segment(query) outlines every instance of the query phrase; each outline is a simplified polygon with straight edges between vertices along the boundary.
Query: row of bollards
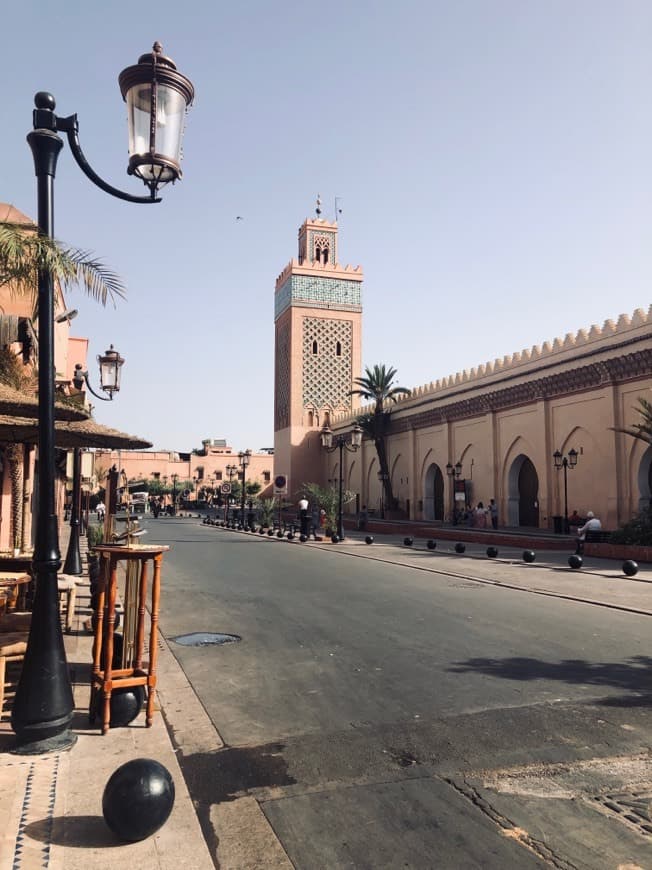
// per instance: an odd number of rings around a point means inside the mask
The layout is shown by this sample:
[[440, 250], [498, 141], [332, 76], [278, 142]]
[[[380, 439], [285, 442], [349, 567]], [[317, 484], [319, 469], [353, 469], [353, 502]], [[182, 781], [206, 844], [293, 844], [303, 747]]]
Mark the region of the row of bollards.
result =
[[[622, 570], [625, 575], [629, 577], [634, 576], [638, 573], [639, 567], [637, 563], [633, 560], [625, 560], [622, 565]], [[580, 554], [572, 554], [568, 559], [569, 567], [574, 570], [582, 568], [584, 562]], [[525, 549], [522, 554], [523, 561], [527, 563], [533, 563], [536, 559], [536, 552], [530, 549]], [[499, 552], [497, 547], [491, 545], [486, 548], [486, 554], [488, 558], [496, 558]], [[454, 546], [454, 551], [459, 554], [463, 554], [466, 549], [465, 543], [457, 542]], [[409, 547], [413, 547], [414, 539], [408, 536], [403, 539], [404, 546]], [[426, 545], [429, 550], [435, 550], [437, 545], [436, 541], [429, 539]], [[373, 542], [373, 537], [369, 536], [365, 539], [368, 545]]]
[[[229, 529], [256, 532], [255, 526], [244, 526], [240, 523], [211, 520], [205, 517], [203, 523]], [[622, 572], [629, 577], [635, 576], [639, 570], [639, 565], [633, 560], [625, 560], [622, 565]], [[267, 533], [270, 537], [275, 535], [279, 539], [285, 537], [291, 542], [295, 537], [293, 530], [285, 532], [280, 529], [276, 532], [272, 529], [268, 529]], [[582, 555], [572, 554], [568, 559], [569, 568], [575, 570], [581, 569], [583, 565]], [[536, 561], [536, 552], [530, 549], [525, 549], [522, 554], [523, 561], [530, 564]], [[495, 559], [499, 553], [497, 546], [489, 545], [486, 550], [486, 557]], [[454, 550], [458, 555], [466, 552], [466, 545], [460, 541], [454, 544]], [[403, 540], [404, 547], [412, 547], [414, 543], [414, 537], [406, 536]], [[436, 550], [437, 544], [436, 540], [429, 539], [426, 545], [429, 550]], [[364, 542], [368, 545], [373, 544], [375, 538], [371, 535], [367, 535]], [[301, 543], [308, 541], [308, 537], [302, 533], [299, 537]], [[331, 538], [332, 543], [339, 543], [339, 538], [335, 533]], [[261, 527], [258, 531], [261, 536], [266, 531]]]

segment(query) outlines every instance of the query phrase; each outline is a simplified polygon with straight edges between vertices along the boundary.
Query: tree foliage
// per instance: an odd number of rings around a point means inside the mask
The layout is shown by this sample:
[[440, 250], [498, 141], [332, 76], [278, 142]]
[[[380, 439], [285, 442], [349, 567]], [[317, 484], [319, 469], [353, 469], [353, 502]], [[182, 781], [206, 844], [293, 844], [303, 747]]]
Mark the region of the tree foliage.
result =
[[391, 411], [386, 408], [387, 403], [394, 404], [401, 395], [410, 395], [411, 390], [394, 384], [396, 369], [383, 364], [365, 368], [364, 377], [353, 379], [358, 388], [351, 390], [351, 395], [360, 395], [363, 399], [374, 403], [374, 412], [361, 415], [356, 419], [365, 433], [373, 439], [378, 457], [386, 504], [392, 509], [396, 509], [396, 500], [394, 496], [390, 476], [386, 445], [386, 435]]
[[[327, 529], [334, 531], [338, 528], [339, 492], [337, 488], [333, 486], [327, 487], [322, 487], [315, 483], [304, 483], [301, 488], [306, 495], [311, 509], [317, 508], [319, 510], [323, 509], [325, 512]], [[343, 490], [342, 499], [342, 505], [347, 504], [355, 499], [355, 493], [348, 490]]]
[[116, 299], [126, 297], [126, 290], [119, 276], [89, 252], [70, 247], [39, 233], [36, 224], [0, 221], [0, 287], [7, 287], [12, 296], [29, 295], [36, 304], [39, 271], [49, 271], [62, 287], [81, 285], [90, 297], [105, 305], [110, 301], [115, 305]]
[[638, 397], [638, 401], [639, 407], [634, 409], [638, 412], [640, 418], [639, 422], [635, 423], [629, 428], [610, 427], [615, 431], [621, 432], [639, 440], [652, 444], [652, 403], [643, 397]]

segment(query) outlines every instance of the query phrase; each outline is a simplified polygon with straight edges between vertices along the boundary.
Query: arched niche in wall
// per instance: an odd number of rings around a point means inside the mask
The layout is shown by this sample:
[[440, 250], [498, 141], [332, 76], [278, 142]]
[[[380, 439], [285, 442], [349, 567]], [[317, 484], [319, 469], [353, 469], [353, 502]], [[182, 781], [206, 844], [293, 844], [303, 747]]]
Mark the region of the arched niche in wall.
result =
[[539, 527], [539, 478], [534, 464], [530, 457], [534, 454], [531, 447], [525, 439], [517, 437], [507, 452], [504, 464], [503, 478], [504, 508], [506, 512], [505, 525], [515, 527], [521, 526], [532, 527]]

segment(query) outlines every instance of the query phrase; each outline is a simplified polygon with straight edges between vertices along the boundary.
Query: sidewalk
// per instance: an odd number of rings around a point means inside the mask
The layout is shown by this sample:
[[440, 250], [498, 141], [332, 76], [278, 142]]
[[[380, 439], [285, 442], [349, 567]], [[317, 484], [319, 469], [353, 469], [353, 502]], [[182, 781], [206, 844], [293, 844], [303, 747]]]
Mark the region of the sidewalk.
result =
[[[90, 613], [87, 589], [81, 588], [72, 633], [64, 637], [74, 685], [75, 709], [73, 728], [79, 740], [69, 752], [25, 758], [9, 754], [13, 736], [6, 717], [0, 724], [0, 870], [31, 870], [36, 867], [72, 870], [111, 866], [112, 870], [147, 868], [207, 870], [215, 867], [177, 760], [176, 752], [188, 755], [208, 745], [219, 750], [221, 741], [162, 636], [159, 641], [158, 698], [167, 718], [157, 709], [152, 728], [145, 728], [143, 712], [129, 727], [112, 729], [102, 738], [99, 727], [88, 723], [89, 678], [92, 638], [82, 625]], [[500, 547], [498, 559], [487, 558], [485, 544], [467, 543], [464, 557], [454, 552], [454, 541], [438, 541], [436, 550], [428, 550], [425, 539], [415, 538], [412, 546], [404, 546], [402, 535], [374, 535], [374, 544], [365, 544], [365, 533], [347, 531], [346, 540], [337, 544], [293, 541], [294, 546], [321, 548], [325, 552], [407, 566], [436, 575], [445, 575], [634, 612], [652, 616], [652, 565], [643, 566], [634, 579], [623, 576], [620, 563], [586, 557], [581, 571], [568, 568], [568, 549], [539, 551], [533, 564], [523, 562], [521, 547]], [[101, 803], [105, 784], [115, 769], [135, 757], [154, 757], [172, 773], [177, 794], [172, 815], [157, 834], [137, 844], [120, 844], [103, 821]], [[291, 867], [253, 799], [247, 797], [233, 804], [217, 807], [210, 817], [219, 834], [218, 860], [224, 868]], [[256, 536], [257, 540], [287, 547], [288, 541]], [[249, 814], [242, 813], [246, 801]]]

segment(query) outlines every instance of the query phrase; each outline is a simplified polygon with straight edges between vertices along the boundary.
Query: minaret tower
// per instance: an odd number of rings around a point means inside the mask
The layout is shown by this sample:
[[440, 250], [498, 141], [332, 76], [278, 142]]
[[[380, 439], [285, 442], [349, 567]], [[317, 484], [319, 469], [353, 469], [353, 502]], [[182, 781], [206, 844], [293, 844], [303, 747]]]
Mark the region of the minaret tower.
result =
[[292, 259], [277, 279], [275, 293], [275, 374], [274, 467], [276, 475], [284, 474], [288, 481], [288, 497], [295, 497], [303, 482], [319, 482], [320, 427], [333, 419], [334, 415], [352, 410], [359, 403], [350, 395], [354, 378], [361, 375], [361, 325], [362, 315], [361, 292], [363, 275], [361, 267], [341, 266], [337, 260], [338, 224], [321, 219], [321, 203], [318, 196], [315, 219], [305, 219], [298, 232], [298, 259]]

